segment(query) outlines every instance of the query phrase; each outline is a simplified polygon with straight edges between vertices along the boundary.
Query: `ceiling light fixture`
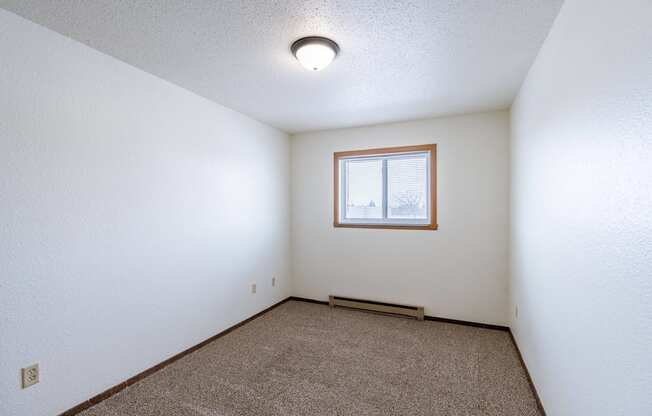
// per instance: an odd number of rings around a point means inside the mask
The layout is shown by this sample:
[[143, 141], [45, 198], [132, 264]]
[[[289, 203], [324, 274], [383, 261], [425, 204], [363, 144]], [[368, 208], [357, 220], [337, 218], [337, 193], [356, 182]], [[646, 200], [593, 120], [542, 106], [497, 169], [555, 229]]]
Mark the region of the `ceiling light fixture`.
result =
[[321, 70], [330, 64], [339, 52], [339, 47], [336, 42], [324, 37], [314, 36], [300, 38], [291, 45], [291, 50], [293, 54], [301, 64], [302, 66], [311, 71], [317, 71]]

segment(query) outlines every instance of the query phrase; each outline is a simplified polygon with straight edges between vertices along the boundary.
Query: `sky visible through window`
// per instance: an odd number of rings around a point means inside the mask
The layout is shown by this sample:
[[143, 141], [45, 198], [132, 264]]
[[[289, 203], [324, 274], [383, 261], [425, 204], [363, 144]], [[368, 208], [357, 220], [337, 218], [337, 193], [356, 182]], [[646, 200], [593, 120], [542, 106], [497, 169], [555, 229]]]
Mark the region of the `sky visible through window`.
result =
[[373, 159], [369, 160], [351, 160], [346, 162], [347, 166], [347, 195], [346, 206], [347, 210], [346, 215], [347, 218], [382, 218], [382, 199], [383, 189], [382, 160], [378, 159]]

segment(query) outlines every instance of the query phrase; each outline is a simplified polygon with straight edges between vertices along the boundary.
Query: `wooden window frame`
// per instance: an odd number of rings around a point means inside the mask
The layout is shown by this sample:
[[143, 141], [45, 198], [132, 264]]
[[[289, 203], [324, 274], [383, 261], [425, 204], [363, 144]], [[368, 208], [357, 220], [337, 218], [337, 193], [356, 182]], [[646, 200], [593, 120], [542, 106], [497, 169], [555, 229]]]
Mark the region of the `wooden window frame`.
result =
[[[334, 217], [333, 226], [339, 228], [393, 229], [398, 230], [437, 230], [438, 227], [437, 220], [437, 144], [424, 144], [426, 145], [405, 146], [351, 151], [335, 152], [333, 157], [334, 179]], [[366, 224], [344, 223], [340, 222], [340, 160], [344, 158], [406, 153], [411, 153], [414, 152], [430, 152], [429, 183], [430, 205], [430, 222], [424, 225], [408, 224], [404, 225], [396, 224]]]

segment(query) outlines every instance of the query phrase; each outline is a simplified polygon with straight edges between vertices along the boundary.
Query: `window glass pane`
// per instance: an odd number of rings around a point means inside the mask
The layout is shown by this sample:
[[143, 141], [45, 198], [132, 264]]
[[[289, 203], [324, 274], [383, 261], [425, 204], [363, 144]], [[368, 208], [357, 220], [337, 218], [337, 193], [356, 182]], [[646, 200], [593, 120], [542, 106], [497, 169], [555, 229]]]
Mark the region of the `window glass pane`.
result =
[[345, 162], [345, 170], [346, 180], [345, 197], [346, 205], [345, 218], [354, 219], [382, 219], [382, 205], [383, 183], [382, 172], [382, 160], [373, 159], [371, 160], [349, 160]]
[[427, 219], [428, 212], [427, 203], [428, 205], [427, 184], [427, 158], [424, 154], [397, 158], [391, 158], [387, 160], [388, 192], [388, 218], [399, 219]]

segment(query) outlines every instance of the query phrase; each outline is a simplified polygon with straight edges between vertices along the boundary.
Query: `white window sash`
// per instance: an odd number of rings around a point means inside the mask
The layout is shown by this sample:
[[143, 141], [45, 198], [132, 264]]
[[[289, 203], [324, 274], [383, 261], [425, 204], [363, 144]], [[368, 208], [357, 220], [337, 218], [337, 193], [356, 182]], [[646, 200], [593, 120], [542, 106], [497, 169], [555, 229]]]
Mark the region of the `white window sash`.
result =
[[[421, 151], [417, 152], [395, 153], [385, 155], [367, 156], [358, 156], [344, 157], [339, 159], [339, 175], [340, 181], [338, 190], [339, 190], [340, 207], [339, 212], [339, 222], [343, 224], [368, 225], [377, 225], [420, 226], [430, 224], [431, 218], [431, 185], [430, 183], [431, 155], [429, 151]], [[403, 159], [416, 156], [425, 156], [426, 162], [425, 180], [426, 196], [426, 209], [427, 213], [426, 218], [421, 219], [407, 218], [388, 218], [388, 184], [387, 161], [391, 159]], [[348, 175], [348, 162], [352, 160], [382, 160], [382, 214], [383, 218], [379, 219], [359, 218], [347, 218], [346, 216], [349, 190], [347, 181]]]

